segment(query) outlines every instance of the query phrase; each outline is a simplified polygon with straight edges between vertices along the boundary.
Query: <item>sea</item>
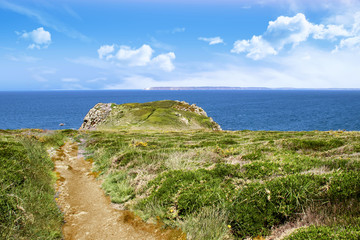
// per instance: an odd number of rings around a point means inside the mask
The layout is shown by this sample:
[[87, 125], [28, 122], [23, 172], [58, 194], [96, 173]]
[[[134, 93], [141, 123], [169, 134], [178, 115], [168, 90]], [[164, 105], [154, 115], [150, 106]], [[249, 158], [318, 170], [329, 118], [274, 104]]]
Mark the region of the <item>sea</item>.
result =
[[[145, 102], [161, 100], [176, 100], [183, 101], [200, 106], [225, 130], [263, 130], [286, 131], [339, 130], [360, 131], [360, 91], [346, 90], [211, 90], [168, 91], [164, 90], [155, 91], [137, 90], [100, 90], [98, 91], [0, 91], [0, 129], [16, 129], [33, 128], [54, 130], [59, 129], [77, 129], [81, 126], [83, 119], [89, 110], [97, 103], [114, 103], [118, 104], [134, 102]], [[59, 125], [64, 122], [64, 126]]]

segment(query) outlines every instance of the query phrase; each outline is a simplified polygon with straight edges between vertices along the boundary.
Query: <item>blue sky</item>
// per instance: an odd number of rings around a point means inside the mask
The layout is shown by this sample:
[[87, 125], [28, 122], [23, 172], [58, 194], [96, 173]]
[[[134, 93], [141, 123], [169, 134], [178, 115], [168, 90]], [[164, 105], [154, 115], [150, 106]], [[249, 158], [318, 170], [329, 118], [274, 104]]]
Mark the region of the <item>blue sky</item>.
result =
[[221, 0], [175, 0], [171, 1], [159, 0], [87, 0], [65, 0], [61, 1], [31, 0], [0, 0], [0, 90], [54, 90], [107, 89], [138, 89], [160, 86], [220, 86], [253, 87], [338, 88], [360, 88], [360, 2], [353, 0], [301, 0]]

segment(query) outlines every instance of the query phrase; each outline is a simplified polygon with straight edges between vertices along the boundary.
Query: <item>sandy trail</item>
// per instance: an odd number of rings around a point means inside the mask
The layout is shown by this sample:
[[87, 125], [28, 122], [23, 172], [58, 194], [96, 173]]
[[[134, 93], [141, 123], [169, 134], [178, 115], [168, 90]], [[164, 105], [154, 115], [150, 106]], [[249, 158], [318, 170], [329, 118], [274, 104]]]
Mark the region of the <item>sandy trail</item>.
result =
[[52, 158], [55, 163], [56, 171], [58, 175], [56, 200], [62, 211], [64, 213], [65, 223], [63, 227], [63, 235], [66, 240], [79, 240], [84, 239], [89, 240], [134, 239], [138, 240], [157, 239], [185, 239], [179, 231], [161, 230], [159, 226], [144, 223], [129, 212], [117, 210], [112, 207], [109, 198], [105, 196], [100, 187], [100, 183], [91, 175], [91, 163], [86, 161], [78, 155], [78, 147], [77, 143], [67, 142], [65, 145], [58, 149]]

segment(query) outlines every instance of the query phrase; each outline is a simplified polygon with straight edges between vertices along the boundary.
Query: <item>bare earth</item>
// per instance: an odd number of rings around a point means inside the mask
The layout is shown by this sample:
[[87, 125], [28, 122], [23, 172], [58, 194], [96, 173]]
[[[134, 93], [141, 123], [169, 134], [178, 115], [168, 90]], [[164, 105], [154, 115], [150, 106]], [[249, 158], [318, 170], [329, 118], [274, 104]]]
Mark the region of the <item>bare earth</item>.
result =
[[185, 239], [184, 234], [177, 230], [161, 230], [159, 225], [147, 224], [143, 222], [128, 211], [122, 211], [114, 209], [111, 205], [109, 198], [105, 196], [100, 187], [100, 183], [91, 175], [91, 163], [86, 161], [80, 156], [78, 156], [78, 147], [77, 143], [68, 142], [58, 150], [52, 158], [55, 163], [56, 171], [58, 175], [56, 200], [62, 211], [64, 213], [65, 223], [63, 227], [63, 235], [65, 240], [77, 240], [84, 239], [89, 240], [134, 239], [138, 240], [157, 239]]

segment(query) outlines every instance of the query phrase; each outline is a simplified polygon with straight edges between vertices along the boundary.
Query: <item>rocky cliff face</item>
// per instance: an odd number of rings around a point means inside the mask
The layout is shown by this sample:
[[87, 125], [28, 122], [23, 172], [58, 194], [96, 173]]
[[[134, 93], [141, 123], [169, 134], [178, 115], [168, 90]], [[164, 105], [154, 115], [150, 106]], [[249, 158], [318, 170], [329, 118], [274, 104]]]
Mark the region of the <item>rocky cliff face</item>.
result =
[[98, 103], [88, 112], [83, 121], [83, 123], [80, 128], [80, 129], [87, 130], [91, 130], [96, 129], [97, 126], [104, 122], [109, 115], [112, 109], [111, 107], [112, 103]]
[[131, 103], [119, 105], [108, 103], [97, 103], [88, 113], [85, 117], [83, 123], [79, 130], [104, 129], [135, 130], [194, 130], [198, 129], [221, 130], [221, 127], [209, 117], [203, 109], [193, 104], [191, 105], [185, 102], [165, 100], [166, 101], [160, 101], [145, 103]]

